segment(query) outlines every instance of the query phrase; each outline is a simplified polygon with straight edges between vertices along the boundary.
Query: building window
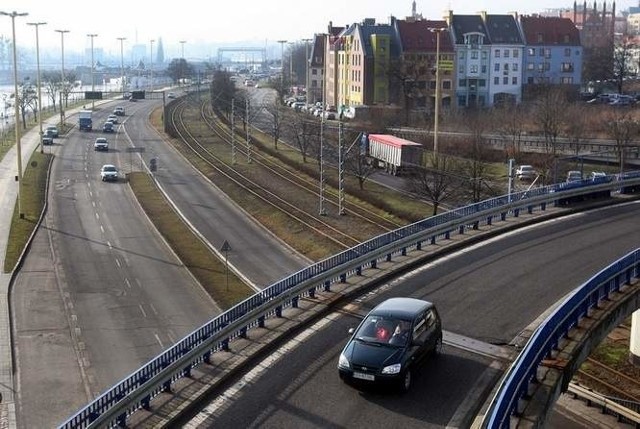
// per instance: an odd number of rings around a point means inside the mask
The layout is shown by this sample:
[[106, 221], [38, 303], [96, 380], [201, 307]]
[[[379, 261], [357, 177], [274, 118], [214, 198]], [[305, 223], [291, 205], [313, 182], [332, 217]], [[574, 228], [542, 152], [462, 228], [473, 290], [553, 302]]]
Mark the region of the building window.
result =
[[528, 48], [528, 55], [531, 56], [535, 56], [535, 48]]
[[499, 63], [495, 63], [494, 66], [494, 70], [495, 72], [499, 72], [500, 70], [500, 65]]
[[484, 63], [481, 67], [481, 73], [486, 74], [487, 72], [487, 67]]
[[430, 82], [429, 80], [429, 87], [431, 90], [435, 90], [436, 88], [436, 84], [435, 80], [431, 80]]
[[543, 40], [543, 35], [542, 33], [538, 33], [537, 36], [537, 41], [538, 43], [542, 43], [544, 39]]
[[550, 64], [549, 62], [545, 62], [544, 65], [544, 69], [545, 71], [549, 71], [550, 69]]
[[545, 48], [544, 53], [545, 51], [545, 58], [551, 58], [551, 50], [549, 48]]
[[317, 75], [317, 69], [312, 69], [312, 75]]
[[465, 70], [465, 69], [464, 65], [459, 65], [459, 74], [464, 74]]
[[446, 80], [442, 81], [442, 89], [446, 90], [450, 90], [452, 88], [451, 81], [449, 80]]
[[509, 80], [508, 76], [504, 76], [506, 77], [503, 77], [503, 83], [504, 85], [508, 85], [509, 84]]
[[518, 78], [514, 76], [513, 78], [512, 76], [512, 85], [518, 85]]
[[544, 57], [544, 50], [545, 52], [544, 48], [539, 48], [539, 55], [540, 57]]
[[513, 49], [513, 58], [518, 58], [519, 56], [519, 50], [517, 49]]
[[465, 52], [463, 51], [461, 51], [459, 55], [459, 59], [462, 60], [464, 60], [465, 56]]
[[482, 51], [482, 59], [485, 60], [487, 59], [487, 51]]
[[458, 106], [462, 107], [466, 106], [466, 96], [462, 95], [461, 95], [459, 96], [458, 97]]
[[500, 81], [500, 78], [498, 77], [494, 77], [494, 85], [499, 85]]
[[496, 58], [500, 58], [500, 50], [498, 49], [497, 48], [494, 52], [495, 59]]
[[544, 70], [544, 65], [543, 63], [539, 63], [538, 66], [538, 71], [541, 72]]
[[469, 70], [470, 73], [477, 74], [478, 72], [478, 65], [477, 65], [473, 64], [475, 65], [470, 65]]
[[565, 48], [564, 53], [565, 57], [570, 57], [571, 55], [571, 48]]
[[527, 79], [527, 83], [529, 84], [533, 84], [534, 82], [534, 78], [531, 76], [530, 75]]
[[471, 59], [478, 59], [478, 51], [471, 51]]
[[467, 86], [467, 80], [465, 79], [459, 79], [458, 83], [458, 87], [459, 87], [463, 88]]
[[508, 72], [509, 70], [509, 63], [504, 63], [503, 68], [504, 71]]
[[561, 83], [564, 84], [573, 84], [573, 77], [562, 77], [561, 79]]
[[479, 79], [478, 82], [478, 86], [484, 88], [482, 87], [486, 87], [486, 80], [484, 79]]
[[508, 58], [509, 56], [509, 51], [510, 50], [506, 49], [504, 50], [504, 54], [503, 54], [505, 58]]
[[569, 72], [569, 73], [574, 71], [574, 68], [572, 63], [562, 63], [561, 66], [561, 71], [564, 72]]

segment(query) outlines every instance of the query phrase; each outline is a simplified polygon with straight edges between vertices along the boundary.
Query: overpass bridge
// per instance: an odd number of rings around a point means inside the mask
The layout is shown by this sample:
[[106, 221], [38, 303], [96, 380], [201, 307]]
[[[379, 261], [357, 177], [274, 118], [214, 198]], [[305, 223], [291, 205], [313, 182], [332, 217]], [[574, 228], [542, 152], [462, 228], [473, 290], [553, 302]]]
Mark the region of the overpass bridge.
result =
[[260, 70], [267, 70], [267, 53], [266, 48], [248, 47], [223, 47], [218, 48], [217, 57], [217, 62], [222, 65], [229, 66], [242, 66], [245, 68], [253, 69], [257, 67]]
[[[203, 386], [220, 380], [237, 365], [250, 361], [247, 344], [266, 347], [271, 341], [251, 341], [252, 332], [269, 325], [273, 334], [288, 330], [287, 323], [305, 323], [331, 306], [331, 299], [323, 294], [351, 296], [372, 281], [383, 281], [394, 276], [399, 268], [420, 265], [426, 248], [437, 242], [461, 248], [488, 235], [496, 235], [516, 226], [503, 222], [509, 218], [528, 223], [566, 212], [565, 202], [601, 197], [604, 191], [635, 190], [640, 186], [640, 172], [602, 181], [555, 185], [496, 198], [451, 211], [380, 236], [311, 266], [263, 290], [192, 333], [106, 392], [66, 422], [61, 427], [88, 427], [149, 421], [173, 414], [165, 409], [159, 411], [156, 404], [173, 404], [175, 413], [181, 407], [176, 398], [195, 391], [199, 382]], [[535, 381], [541, 361], [561, 348], [561, 339], [565, 337], [588, 316], [593, 317], [594, 311], [627, 283], [633, 289], [632, 281], [638, 274], [637, 253], [619, 262], [602, 277], [598, 274], [592, 283], [583, 285], [580, 296], [555, 313], [564, 323], [549, 322], [559, 329], [534, 335], [542, 342], [531, 347], [534, 358], [529, 356], [526, 364], [518, 360], [505, 377], [515, 384], [501, 384], [489, 410], [495, 410], [496, 420], [485, 423], [486, 427], [506, 427], [504, 422], [521, 413], [521, 400], [530, 395], [530, 382]], [[595, 338], [626, 313], [638, 308], [638, 289], [629, 293], [625, 304], [616, 306], [593, 333]], [[214, 371], [207, 363], [216, 363]], [[314, 305], [304, 298], [314, 298]], [[230, 351], [234, 357], [227, 364]]]

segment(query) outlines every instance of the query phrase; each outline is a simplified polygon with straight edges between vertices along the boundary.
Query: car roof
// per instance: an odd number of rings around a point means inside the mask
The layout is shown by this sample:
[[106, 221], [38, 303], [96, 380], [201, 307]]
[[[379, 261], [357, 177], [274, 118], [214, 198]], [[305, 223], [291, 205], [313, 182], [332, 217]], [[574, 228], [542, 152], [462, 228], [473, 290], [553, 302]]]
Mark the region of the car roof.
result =
[[112, 168], [114, 169], [116, 168], [115, 165], [110, 164], [106, 164], [102, 166], [102, 169]]
[[391, 315], [405, 319], [412, 319], [415, 315], [428, 308], [434, 307], [434, 304], [430, 302], [418, 299], [405, 297], [397, 297], [395, 298], [391, 298], [383, 302], [374, 308], [371, 312], [372, 315]]

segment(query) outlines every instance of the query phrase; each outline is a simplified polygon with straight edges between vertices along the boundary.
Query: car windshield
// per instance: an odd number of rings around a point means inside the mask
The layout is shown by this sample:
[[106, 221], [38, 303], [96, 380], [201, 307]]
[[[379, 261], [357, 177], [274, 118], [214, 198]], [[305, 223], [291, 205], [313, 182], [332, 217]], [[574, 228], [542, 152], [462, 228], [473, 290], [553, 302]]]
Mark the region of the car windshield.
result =
[[103, 171], [106, 172], [115, 172], [116, 170], [117, 169], [113, 166], [105, 166], [104, 168], [103, 166]]
[[392, 317], [375, 316], [371, 315], [362, 323], [355, 335], [356, 340], [381, 344], [389, 344], [399, 346], [404, 346], [409, 340], [411, 336], [411, 323], [408, 321]]

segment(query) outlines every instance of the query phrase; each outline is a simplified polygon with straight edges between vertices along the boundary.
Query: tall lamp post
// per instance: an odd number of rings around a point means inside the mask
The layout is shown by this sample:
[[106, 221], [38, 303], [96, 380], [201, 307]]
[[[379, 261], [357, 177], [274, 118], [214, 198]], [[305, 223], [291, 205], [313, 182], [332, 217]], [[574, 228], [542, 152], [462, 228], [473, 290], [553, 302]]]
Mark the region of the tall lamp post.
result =
[[124, 99], [125, 87], [125, 75], [124, 71], [123, 50], [123, 43], [126, 39], [126, 37], [119, 37], [116, 39], [120, 41], [121, 61], [121, 85], [123, 96]]
[[19, 114], [18, 91], [17, 57], [16, 46], [15, 19], [16, 17], [27, 16], [27, 13], [19, 13], [14, 11], [10, 13], [0, 11], [0, 15], [9, 16], [12, 20], [13, 61], [14, 71], [14, 95], [15, 93], [14, 108], [15, 116], [14, 120], [15, 124], [15, 134], [17, 154], [18, 180], [18, 213], [20, 218], [24, 217], [22, 210], [21, 200], [22, 194], [21, 190], [22, 178], [22, 160], [20, 139]]
[[429, 30], [436, 33], [436, 86], [435, 90], [434, 131], [434, 144], [433, 148], [434, 154], [438, 153], [439, 112], [441, 94], [440, 83], [440, 36], [441, 32], [446, 30], [446, 28], [430, 28]]
[[182, 40], [178, 42], [181, 44], [181, 72], [182, 84], [184, 84], [184, 70], [185, 66], [184, 55], [184, 45], [186, 42], [186, 40]]
[[277, 43], [281, 44], [281, 88], [284, 94], [284, 44], [287, 43], [287, 40], [278, 40]]
[[313, 39], [303, 39], [302, 40], [305, 44], [305, 82], [306, 100], [307, 104], [311, 103], [310, 99], [309, 78], [309, 74], [310, 64], [311, 62], [309, 58], [309, 53], [308, 51], [309, 45], [308, 43]]
[[59, 30], [55, 29], [56, 32], [60, 33], [61, 37], [61, 62], [62, 66], [61, 71], [61, 79], [60, 108], [60, 126], [63, 127], [64, 125], [64, 119], [63, 96], [64, 92], [65, 94], [66, 87], [64, 65], [64, 34], [69, 32], [69, 30]]
[[150, 79], [151, 91], [153, 91], [153, 44], [155, 41], [156, 40], [152, 39], [150, 41]]
[[40, 142], [39, 141], [40, 148], [40, 152], [44, 153], [42, 141], [43, 133], [42, 110], [41, 83], [40, 63], [39, 58], [39, 25], [46, 25], [46, 22], [31, 22], [26, 25], [34, 26], [36, 31], [36, 48], [37, 70], [38, 101], [38, 110], [39, 108], [38, 117], [39, 126]]
[[293, 83], [293, 60], [292, 62], [293, 54], [293, 46], [296, 42], [289, 42], [288, 44], [290, 45], [289, 52], [289, 79], [291, 83], [292, 85]]
[[[95, 66], [94, 59], [94, 38], [97, 37], [97, 34], [87, 34], [88, 38], [89, 36], [91, 40], [91, 84], [92, 92], [95, 92], [95, 81], [94, 70]], [[92, 110], [96, 109], [95, 108], [95, 101], [92, 97]]]

